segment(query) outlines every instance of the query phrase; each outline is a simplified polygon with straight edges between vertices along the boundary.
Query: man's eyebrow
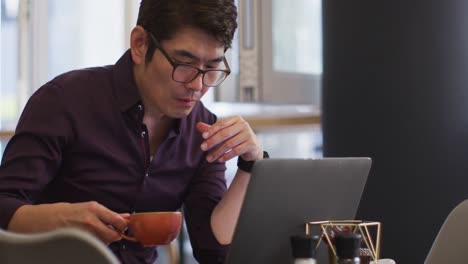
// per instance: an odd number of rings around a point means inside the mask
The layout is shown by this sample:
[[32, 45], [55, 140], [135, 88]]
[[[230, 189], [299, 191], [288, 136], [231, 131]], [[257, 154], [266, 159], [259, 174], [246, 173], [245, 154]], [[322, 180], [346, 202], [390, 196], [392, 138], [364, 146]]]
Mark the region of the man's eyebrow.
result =
[[[200, 60], [200, 58], [188, 51], [184, 50], [175, 50], [175, 55], [190, 58], [188, 59]], [[222, 62], [224, 59], [224, 55], [210, 60], [208, 61], [211, 62], [215, 63]]]

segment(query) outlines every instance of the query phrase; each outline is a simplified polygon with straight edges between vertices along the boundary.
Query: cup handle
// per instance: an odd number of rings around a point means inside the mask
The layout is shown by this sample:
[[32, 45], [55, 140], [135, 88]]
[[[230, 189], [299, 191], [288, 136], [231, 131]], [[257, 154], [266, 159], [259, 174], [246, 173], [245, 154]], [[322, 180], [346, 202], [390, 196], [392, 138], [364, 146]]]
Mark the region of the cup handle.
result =
[[135, 237], [131, 237], [126, 235], [122, 233], [121, 234], [120, 233], [121, 237], [127, 240], [134, 242], [138, 242], [138, 241]]
[[[124, 232], [121, 232], [120, 234], [122, 238], [123, 238], [130, 241], [135, 242], [139, 242], [135, 237], [131, 237], [124, 234]], [[130, 224], [130, 220], [129, 217], [124, 217], [127, 222], [127, 225]]]

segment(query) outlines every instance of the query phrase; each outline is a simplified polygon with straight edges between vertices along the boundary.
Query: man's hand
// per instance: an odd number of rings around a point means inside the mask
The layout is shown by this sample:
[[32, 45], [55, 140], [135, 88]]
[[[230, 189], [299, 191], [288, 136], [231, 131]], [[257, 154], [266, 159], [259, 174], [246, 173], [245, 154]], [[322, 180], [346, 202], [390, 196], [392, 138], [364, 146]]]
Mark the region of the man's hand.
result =
[[11, 220], [8, 229], [12, 231], [23, 232], [29, 233], [53, 230], [58, 228], [67, 227], [76, 227], [91, 233], [107, 244], [121, 239], [120, 233], [126, 229], [127, 225], [126, 214], [119, 214], [112, 211], [97, 202], [85, 202], [83, 203], [62, 203], [35, 205], [26, 205], [22, 206], [16, 211]]
[[64, 217], [67, 226], [77, 226], [92, 233], [107, 244], [121, 239], [120, 233], [126, 229], [127, 225], [127, 220], [122, 216], [108, 209], [102, 205], [96, 202], [84, 202], [86, 203], [69, 204], [69, 211]]
[[224, 162], [236, 156], [241, 156], [244, 160], [249, 161], [259, 160], [263, 158], [263, 150], [248, 122], [239, 116], [233, 116], [219, 121], [212, 125], [200, 122], [196, 125], [205, 140], [200, 147], [204, 151], [211, 150], [207, 156], [207, 161], [211, 162], [215, 161]]

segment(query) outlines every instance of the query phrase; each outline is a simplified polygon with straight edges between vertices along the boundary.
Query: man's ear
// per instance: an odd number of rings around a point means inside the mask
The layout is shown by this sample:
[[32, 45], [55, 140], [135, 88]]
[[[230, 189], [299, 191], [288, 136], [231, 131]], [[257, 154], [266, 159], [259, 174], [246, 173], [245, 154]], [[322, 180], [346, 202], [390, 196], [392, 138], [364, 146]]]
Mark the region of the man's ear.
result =
[[130, 43], [132, 59], [134, 63], [138, 65], [141, 64], [145, 63], [145, 59], [148, 46], [148, 35], [144, 28], [138, 25], [132, 29], [130, 39]]

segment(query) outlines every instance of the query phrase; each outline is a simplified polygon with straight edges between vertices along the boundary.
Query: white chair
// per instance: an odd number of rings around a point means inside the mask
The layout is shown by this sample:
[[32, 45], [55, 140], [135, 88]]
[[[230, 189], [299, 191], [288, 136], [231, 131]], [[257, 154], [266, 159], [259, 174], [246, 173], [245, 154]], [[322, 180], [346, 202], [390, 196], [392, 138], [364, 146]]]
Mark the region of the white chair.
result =
[[446, 263], [453, 264], [464, 264], [468, 263], [467, 255], [468, 251], [468, 200], [465, 200], [453, 209], [448, 216], [442, 226], [439, 232], [425, 261], [425, 264], [442, 264]]
[[95, 263], [98, 264], [118, 264], [118, 260], [107, 246], [95, 237], [81, 230], [70, 228], [66, 228], [43, 233], [29, 234], [20, 234], [7, 231], [0, 229], [0, 263], [5, 264], [31, 264], [35, 263], [60, 264], [66, 263], [71, 264]]

